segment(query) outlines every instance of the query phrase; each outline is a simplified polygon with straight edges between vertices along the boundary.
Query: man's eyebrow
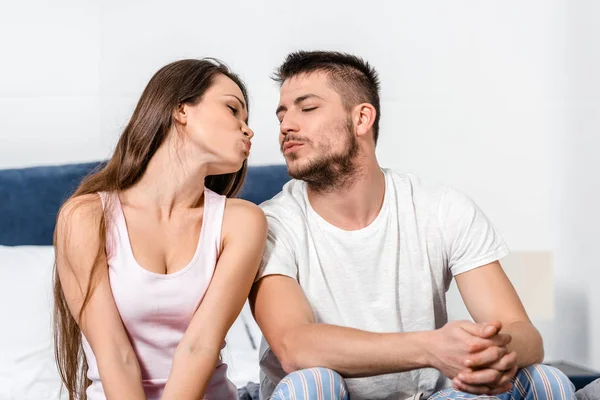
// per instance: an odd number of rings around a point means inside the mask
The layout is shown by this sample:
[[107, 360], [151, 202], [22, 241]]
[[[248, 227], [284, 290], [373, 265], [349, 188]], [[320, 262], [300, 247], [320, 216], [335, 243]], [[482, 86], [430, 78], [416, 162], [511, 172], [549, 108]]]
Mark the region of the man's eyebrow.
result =
[[302, 102], [308, 99], [313, 98], [321, 99], [322, 100], [323, 98], [317, 95], [312, 93], [308, 93], [295, 99], [294, 102], [295, 105], [297, 105]]
[[276, 115], [280, 115], [278, 114], [283, 111], [287, 111], [287, 107], [286, 107], [282, 105], [281, 105], [277, 107], [276, 111]]
[[[294, 100], [294, 104], [297, 105], [308, 99], [314, 98], [321, 99], [322, 101], [323, 98], [317, 95], [312, 93], [309, 93], [298, 97]], [[277, 115], [282, 111], [287, 111], [287, 107], [280, 105], [276, 110], [276, 115]]]

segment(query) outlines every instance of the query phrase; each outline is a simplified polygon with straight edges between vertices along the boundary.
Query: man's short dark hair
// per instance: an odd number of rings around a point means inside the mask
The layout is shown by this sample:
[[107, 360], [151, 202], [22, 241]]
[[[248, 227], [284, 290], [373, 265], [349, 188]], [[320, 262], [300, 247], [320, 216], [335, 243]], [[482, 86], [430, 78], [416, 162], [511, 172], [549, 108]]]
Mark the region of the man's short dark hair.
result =
[[376, 109], [376, 116], [373, 125], [374, 140], [377, 144], [379, 133], [380, 108], [379, 87], [379, 79], [376, 70], [367, 62], [361, 58], [350, 54], [330, 51], [298, 51], [289, 54], [283, 63], [275, 72], [272, 78], [281, 85], [288, 79], [298, 75], [321, 71], [327, 73], [333, 87], [340, 95], [345, 107], [349, 109], [361, 103], [369, 103]]

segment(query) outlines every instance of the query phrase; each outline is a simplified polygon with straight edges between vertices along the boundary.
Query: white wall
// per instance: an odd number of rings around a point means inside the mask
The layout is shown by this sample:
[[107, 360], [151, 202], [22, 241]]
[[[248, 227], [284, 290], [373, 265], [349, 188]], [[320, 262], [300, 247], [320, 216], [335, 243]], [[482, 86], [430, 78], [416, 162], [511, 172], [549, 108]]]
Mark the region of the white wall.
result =
[[587, 361], [600, 371], [600, 270], [596, 251], [600, 237], [600, 183], [598, 177], [600, 170], [600, 158], [597, 153], [600, 148], [600, 46], [600, 2], [593, 0], [581, 0], [568, 5], [568, 46], [566, 54], [566, 62], [570, 84], [566, 104], [568, 118], [565, 135], [562, 144], [567, 155], [564, 167], [564, 189], [561, 194], [560, 229], [561, 267], [558, 278], [564, 288], [565, 302], [561, 317], [563, 323], [556, 327], [565, 345], [574, 348], [581, 354], [588, 354]]
[[545, 336], [547, 359], [564, 359], [600, 368], [600, 336], [600, 301], [591, 279], [600, 282], [593, 251], [598, 232], [600, 191], [593, 174], [599, 167], [594, 152], [600, 143], [598, 103], [600, 62], [598, 48], [600, 10], [594, 0], [569, 3], [565, 0], [497, 1], [379, 1], [372, 2], [307, 0], [300, 2], [274, 0], [214, 2], [182, 1], [131, 1], [32, 0], [0, 5], [0, 37], [3, 41], [0, 80], [0, 168], [94, 160], [107, 157], [146, 82], [159, 67], [178, 58], [212, 56], [223, 59], [247, 81], [251, 95], [251, 125], [256, 132], [251, 164], [282, 163], [277, 146], [277, 123], [274, 113], [279, 94], [268, 76], [288, 52], [295, 49], [337, 49], [362, 55], [379, 69], [382, 82], [382, 130], [378, 153], [383, 165], [449, 183], [471, 195], [497, 225], [512, 249], [550, 251], [554, 256], [556, 305], [554, 321], [535, 321]]

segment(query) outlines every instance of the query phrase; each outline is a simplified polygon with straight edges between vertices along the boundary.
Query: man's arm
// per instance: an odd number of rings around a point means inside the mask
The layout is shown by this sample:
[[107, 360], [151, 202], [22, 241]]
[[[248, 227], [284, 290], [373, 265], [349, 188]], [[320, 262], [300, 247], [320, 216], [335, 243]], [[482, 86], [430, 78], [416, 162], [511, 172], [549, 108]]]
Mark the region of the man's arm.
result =
[[531, 323], [517, 294], [498, 261], [497, 261], [456, 276], [457, 285], [469, 312], [475, 321], [498, 321], [499, 330], [510, 337], [512, 342], [507, 346], [492, 346], [485, 350], [468, 358], [464, 370], [453, 379], [453, 385], [460, 390], [476, 394], [498, 394], [510, 389], [510, 381], [514, 376], [519, 368], [543, 361], [543, 345], [541, 337], [537, 330]]
[[435, 331], [400, 333], [374, 333], [346, 327], [316, 323], [310, 305], [297, 281], [290, 277], [279, 275], [269, 275], [260, 279], [255, 285], [251, 293], [250, 302], [255, 318], [272, 350], [281, 363], [285, 372], [289, 373], [301, 369], [320, 366], [333, 369], [345, 377], [360, 377], [399, 372], [428, 367], [438, 368], [453, 378], [464, 367], [464, 363], [468, 356], [492, 345], [504, 345], [506, 338], [498, 335], [492, 339], [483, 339], [471, 331], [482, 329], [486, 326], [463, 321], [450, 323], [443, 328]]
[[[511, 342], [508, 346], [508, 350], [516, 352], [516, 363], [519, 368], [542, 362], [544, 355], [543, 344], [541, 336], [530, 320], [515, 290], [498, 261], [486, 265], [455, 276], [457, 286], [468, 310], [475, 322], [501, 321], [502, 325], [502, 332], [510, 334], [512, 338]], [[478, 358], [472, 361], [484, 361], [485, 354], [481, 354]]]
[[439, 206], [439, 225], [444, 244], [449, 271], [454, 276], [466, 306], [475, 321], [493, 323], [500, 332], [512, 338], [509, 346], [492, 346], [469, 359], [465, 365], [465, 369], [453, 381], [454, 386], [460, 390], [476, 394], [495, 394], [509, 385], [516, 372], [518, 367], [541, 361], [543, 354], [541, 338], [529, 320], [519, 299], [497, 260], [508, 254], [508, 250], [500, 234], [480, 208], [467, 196], [448, 186]]

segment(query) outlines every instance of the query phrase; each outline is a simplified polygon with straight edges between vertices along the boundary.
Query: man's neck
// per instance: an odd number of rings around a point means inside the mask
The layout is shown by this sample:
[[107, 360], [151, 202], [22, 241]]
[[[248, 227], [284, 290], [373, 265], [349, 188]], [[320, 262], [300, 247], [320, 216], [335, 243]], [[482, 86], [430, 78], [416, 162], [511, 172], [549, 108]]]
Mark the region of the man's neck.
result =
[[356, 230], [364, 228], [374, 221], [381, 209], [386, 189], [385, 176], [375, 159], [370, 165], [361, 166], [355, 176], [347, 180], [348, 184], [330, 191], [316, 192], [307, 187], [308, 198], [311, 206], [325, 221], [343, 230]]

